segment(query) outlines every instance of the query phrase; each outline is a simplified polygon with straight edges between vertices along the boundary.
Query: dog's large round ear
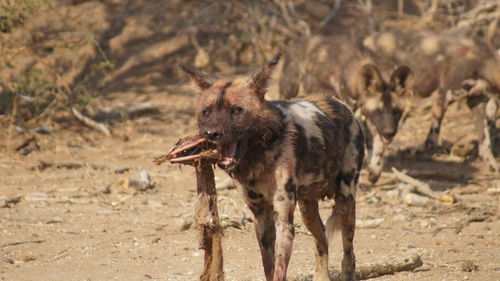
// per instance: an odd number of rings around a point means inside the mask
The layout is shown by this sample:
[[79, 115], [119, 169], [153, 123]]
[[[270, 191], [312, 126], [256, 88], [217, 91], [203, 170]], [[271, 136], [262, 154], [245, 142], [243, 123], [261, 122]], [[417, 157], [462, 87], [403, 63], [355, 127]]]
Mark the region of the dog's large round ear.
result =
[[212, 85], [208, 75], [205, 73], [196, 70], [186, 65], [181, 65], [182, 70], [187, 73], [190, 77], [191, 79], [200, 90], [204, 90], [211, 87]]
[[380, 73], [378, 69], [373, 63], [368, 63], [363, 65], [360, 69], [358, 73], [358, 78], [356, 84], [356, 86], [361, 93], [366, 96], [381, 93], [381, 89], [384, 82]]
[[413, 85], [413, 78], [412, 71], [410, 67], [405, 65], [402, 65], [395, 69], [391, 76], [390, 81], [390, 87], [400, 92], [401, 94], [406, 93], [406, 90], [410, 89]]
[[248, 86], [261, 98], [263, 99], [267, 90], [269, 81], [271, 77], [273, 71], [275, 67], [278, 63], [282, 53], [278, 53], [266, 64], [252, 77], [250, 82]]

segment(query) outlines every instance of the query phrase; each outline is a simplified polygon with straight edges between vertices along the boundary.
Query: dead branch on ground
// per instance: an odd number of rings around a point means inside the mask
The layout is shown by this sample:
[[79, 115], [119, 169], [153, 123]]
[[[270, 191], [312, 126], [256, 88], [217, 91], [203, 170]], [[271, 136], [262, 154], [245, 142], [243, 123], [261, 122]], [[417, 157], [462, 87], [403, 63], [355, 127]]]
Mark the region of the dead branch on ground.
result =
[[79, 169], [87, 167], [89, 167], [95, 170], [114, 170], [116, 174], [117, 173], [122, 173], [127, 170], [129, 170], [129, 168], [125, 167], [115, 167], [106, 165], [94, 164], [75, 162], [52, 162], [48, 161], [40, 160], [38, 165], [32, 168], [42, 171], [48, 168], [55, 168], [59, 169], [63, 168], [68, 169]]
[[[423, 263], [419, 255], [413, 253], [412, 255], [405, 257], [392, 258], [378, 263], [374, 263], [362, 265], [357, 267], [355, 274], [357, 280], [362, 280], [392, 274], [403, 271], [411, 271], [423, 265]], [[332, 281], [337, 281], [342, 280], [339, 272], [331, 272], [330, 277]], [[301, 281], [312, 280], [312, 276], [308, 275], [308, 276], [296, 278], [293, 280], [297, 281]]]
[[428, 184], [418, 180], [400, 171], [393, 167], [392, 168], [393, 174], [398, 180], [406, 184], [404, 190], [407, 193], [411, 192], [411, 193], [415, 192], [424, 196], [447, 203], [452, 203], [456, 202], [456, 199], [450, 195], [442, 192], [433, 191]]
[[358, 279], [365, 279], [377, 277], [384, 275], [391, 274], [402, 271], [411, 271], [423, 265], [423, 263], [419, 255], [415, 254], [407, 257], [401, 257], [385, 261], [381, 263], [376, 263], [360, 266], [356, 271], [356, 275]]
[[76, 118], [83, 123], [89, 127], [97, 130], [100, 131], [106, 135], [110, 137], [111, 133], [110, 129], [106, 125], [93, 120], [88, 117], [84, 116], [79, 110], [74, 107], [71, 107], [71, 111], [75, 117]]
[[11, 246], [15, 246], [20, 245], [33, 243], [38, 244], [45, 242], [45, 240], [31, 240], [27, 241], [22, 241], [7, 243], [1, 246], [0, 248]]

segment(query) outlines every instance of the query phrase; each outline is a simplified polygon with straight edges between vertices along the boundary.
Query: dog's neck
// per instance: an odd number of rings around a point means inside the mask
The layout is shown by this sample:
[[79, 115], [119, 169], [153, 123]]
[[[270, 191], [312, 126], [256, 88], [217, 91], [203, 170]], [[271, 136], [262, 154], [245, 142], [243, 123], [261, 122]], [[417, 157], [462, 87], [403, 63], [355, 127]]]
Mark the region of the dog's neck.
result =
[[278, 148], [285, 134], [286, 123], [284, 114], [274, 105], [272, 103], [266, 102], [266, 108], [262, 115], [268, 118], [263, 118], [263, 124], [255, 124], [258, 128], [257, 133], [248, 140], [246, 150], [237, 166], [230, 170], [226, 171], [230, 176], [240, 181], [244, 181], [257, 176], [265, 172], [270, 167], [274, 166], [274, 162], [279, 156], [280, 152]]

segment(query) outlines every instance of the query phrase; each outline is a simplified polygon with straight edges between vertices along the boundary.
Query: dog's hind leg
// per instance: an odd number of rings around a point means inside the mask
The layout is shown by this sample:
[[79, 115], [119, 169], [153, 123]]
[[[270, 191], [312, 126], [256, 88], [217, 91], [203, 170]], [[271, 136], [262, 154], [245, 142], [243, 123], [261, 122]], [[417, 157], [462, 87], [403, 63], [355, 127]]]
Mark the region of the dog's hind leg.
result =
[[495, 121], [498, 104], [494, 98], [488, 99], [484, 96], [475, 96], [467, 99], [467, 103], [472, 112], [474, 117], [479, 138], [479, 155], [483, 161], [487, 163], [492, 171], [498, 172], [499, 168], [496, 160], [493, 154], [492, 147], [492, 143], [494, 142], [495, 126]]
[[260, 195], [260, 201], [250, 203], [249, 206], [254, 216], [254, 222], [256, 234], [261, 253], [264, 270], [267, 281], [272, 281], [274, 272], [276, 231], [273, 216], [273, 208], [271, 204], [263, 200], [261, 194], [254, 193], [253, 196], [256, 197]]
[[342, 281], [350, 281], [354, 280], [355, 264], [355, 257], [353, 249], [353, 242], [355, 231], [355, 201], [354, 196], [350, 194], [346, 196], [343, 194], [337, 193], [335, 201], [335, 211], [338, 212], [341, 233], [342, 233], [343, 254], [342, 267]]
[[432, 148], [438, 146], [438, 141], [442, 122], [445, 112], [445, 89], [438, 89], [432, 93], [431, 97], [432, 101], [432, 121], [430, 130], [424, 143], [424, 146], [420, 149], [425, 149]]
[[330, 280], [328, 270], [328, 242], [326, 238], [325, 232], [325, 228], [321, 219], [319, 212], [318, 206], [318, 202], [314, 200], [299, 200], [298, 203], [301, 213], [303, 222], [314, 238], [316, 249], [315, 255], [316, 261], [314, 279], [316, 281], [326, 281]]

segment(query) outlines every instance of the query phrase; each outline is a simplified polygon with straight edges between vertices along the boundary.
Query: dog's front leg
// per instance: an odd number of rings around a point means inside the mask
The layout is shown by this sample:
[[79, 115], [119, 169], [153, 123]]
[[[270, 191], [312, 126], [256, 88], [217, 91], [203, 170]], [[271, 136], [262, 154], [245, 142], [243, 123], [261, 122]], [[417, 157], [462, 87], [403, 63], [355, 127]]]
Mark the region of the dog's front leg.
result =
[[286, 280], [286, 273], [291, 255], [294, 236], [293, 217], [296, 204], [296, 187], [291, 178], [287, 177], [279, 177], [277, 180], [277, 188], [273, 198], [273, 203], [275, 212], [276, 234], [275, 259], [275, 268], [273, 281], [282, 281]]
[[257, 202], [250, 202], [249, 206], [254, 216], [254, 222], [256, 234], [261, 253], [264, 270], [267, 281], [272, 281], [274, 272], [275, 252], [274, 254], [276, 235], [275, 223], [273, 217], [273, 208], [270, 203], [262, 198], [262, 195], [254, 192], [249, 192], [251, 196], [256, 197]]
[[372, 140], [372, 147], [371, 156], [369, 160], [369, 164], [368, 168], [369, 174], [369, 179], [371, 183], [375, 183], [380, 177], [383, 169], [384, 163], [384, 153], [386, 148], [386, 144], [381, 140], [380, 136], [373, 125], [368, 127], [373, 137]]

